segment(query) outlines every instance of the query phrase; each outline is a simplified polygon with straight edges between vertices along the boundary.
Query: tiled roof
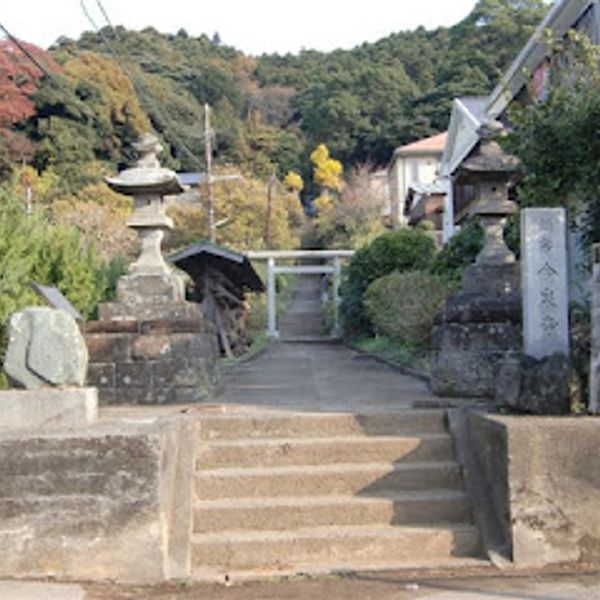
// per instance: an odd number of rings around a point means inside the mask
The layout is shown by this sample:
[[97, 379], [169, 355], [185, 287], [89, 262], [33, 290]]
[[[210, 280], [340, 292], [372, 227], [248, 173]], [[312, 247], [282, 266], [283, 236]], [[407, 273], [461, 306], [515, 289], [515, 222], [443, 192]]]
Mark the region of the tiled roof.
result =
[[402, 155], [415, 153], [416, 154], [431, 152], [437, 152], [442, 153], [444, 149], [447, 135], [447, 131], [403, 146], [396, 149], [394, 153], [396, 155], [400, 154]]

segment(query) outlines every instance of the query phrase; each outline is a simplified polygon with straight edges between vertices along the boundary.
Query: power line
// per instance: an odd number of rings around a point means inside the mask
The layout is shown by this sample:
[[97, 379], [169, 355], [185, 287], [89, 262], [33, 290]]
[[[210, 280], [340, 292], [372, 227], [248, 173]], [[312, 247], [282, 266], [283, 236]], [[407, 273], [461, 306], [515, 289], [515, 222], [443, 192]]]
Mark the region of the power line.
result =
[[0, 22], [0, 28], [5, 34], [21, 51], [35, 66], [47, 76], [53, 80], [53, 75], [48, 71], [46, 67], [41, 64], [30, 52], [20, 41], [19, 39], [12, 35], [4, 25]]
[[71, 90], [55, 77], [55, 75], [44, 66], [24, 45], [21, 41], [17, 38], [0, 22], [0, 28], [4, 33], [19, 49], [30, 62], [40, 70], [57, 89], [69, 95], [72, 94], [72, 90]]
[[[193, 162], [201, 164], [200, 160], [189, 148], [175, 133], [175, 126], [168, 113], [158, 106], [153, 100], [148, 92], [145, 82], [131, 73], [122, 62], [122, 58], [119, 53], [113, 46], [91, 16], [88, 10], [84, 0], [80, 0], [80, 4], [85, 16], [99, 35], [113, 57], [130, 81], [138, 94], [144, 98], [146, 102], [163, 121], [166, 126], [168, 131], [170, 130], [172, 135], [172, 139], [176, 142], [178, 147], [184, 151]], [[117, 42], [121, 42], [121, 38], [119, 33], [113, 24], [101, 0], [95, 0], [96, 4], [101, 12], [106, 22], [109, 26]]]

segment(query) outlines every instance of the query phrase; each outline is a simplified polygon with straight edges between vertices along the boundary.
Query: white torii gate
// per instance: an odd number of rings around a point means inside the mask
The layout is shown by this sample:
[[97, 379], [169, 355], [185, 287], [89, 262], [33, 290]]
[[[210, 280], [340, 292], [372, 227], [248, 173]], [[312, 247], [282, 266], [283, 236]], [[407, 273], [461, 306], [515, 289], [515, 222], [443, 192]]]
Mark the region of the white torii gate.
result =
[[[334, 307], [333, 320], [334, 324], [332, 337], [339, 337], [341, 333], [339, 314], [340, 297], [339, 293], [341, 281], [341, 259], [353, 257], [355, 250], [306, 250], [284, 251], [267, 251], [251, 251], [246, 254], [250, 260], [266, 260], [268, 268], [267, 281], [268, 305], [268, 316], [267, 337], [274, 339], [278, 338], [276, 307], [276, 275], [281, 274], [310, 274], [319, 275], [324, 274], [332, 276], [333, 309]], [[303, 259], [326, 260], [333, 264], [313, 265], [278, 265], [276, 261], [287, 261], [296, 259]]]

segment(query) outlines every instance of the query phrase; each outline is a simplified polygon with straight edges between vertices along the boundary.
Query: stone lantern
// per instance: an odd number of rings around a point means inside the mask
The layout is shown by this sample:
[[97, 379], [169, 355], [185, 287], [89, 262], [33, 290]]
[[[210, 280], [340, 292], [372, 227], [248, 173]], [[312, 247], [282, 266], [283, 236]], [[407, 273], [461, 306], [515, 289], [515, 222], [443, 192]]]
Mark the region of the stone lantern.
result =
[[503, 240], [503, 228], [507, 217], [516, 212], [516, 206], [508, 197], [508, 187], [515, 177], [519, 167], [519, 159], [505, 154], [496, 140], [503, 129], [501, 123], [491, 122], [481, 127], [479, 133], [481, 140], [478, 148], [462, 164], [457, 173], [457, 183], [472, 185], [476, 191], [476, 199], [469, 212], [479, 219], [485, 235], [484, 245], [473, 264], [466, 268], [463, 273], [460, 292], [449, 297], [443, 310], [436, 318], [433, 334], [434, 354], [432, 369], [432, 390], [439, 395], [469, 397], [494, 397], [497, 376], [503, 359], [521, 348], [521, 306], [519, 265]]
[[478, 131], [481, 141], [478, 149], [459, 167], [456, 180], [458, 184], [471, 184], [475, 189], [476, 200], [468, 212], [477, 218], [484, 232], [484, 245], [474, 264], [465, 271], [462, 287], [480, 293], [485, 282], [491, 286], [490, 294], [516, 292], [519, 288], [519, 274], [515, 257], [504, 242], [503, 232], [507, 217], [517, 212], [516, 204], [508, 198], [508, 187], [514, 182], [521, 163], [516, 157], [506, 154], [502, 149], [497, 140], [503, 131], [503, 125], [495, 120], [483, 125]]
[[112, 190], [133, 197], [134, 209], [126, 224], [138, 233], [141, 244], [140, 256], [130, 265], [128, 274], [121, 277], [117, 284], [116, 302], [101, 303], [98, 309], [99, 321], [86, 323], [86, 341], [89, 354], [88, 383], [98, 388], [100, 404], [157, 404], [199, 402], [211, 399], [219, 383], [218, 344], [214, 327], [205, 319], [199, 304], [185, 301], [183, 278], [163, 259], [161, 244], [165, 233], [174, 227], [165, 210], [164, 196], [177, 194], [183, 191], [175, 173], [160, 166], [157, 156], [162, 149], [155, 136], [145, 135], [134, 146], [141, 156], [136, 166], [105, 180]]
[[161, 167], [157, 155], [163, 150], [156, 137], [146, 133], [133, 147], [141, 156], [136, 166], [122, 172], [116, 177], [107, 177], [106, 181], [110, 188], [119, 193], [133, 197], [134, 209], [126, 224], [137, 233], [140, 240], [141, 251], [137, 260], [129, 266], [129, 275], [120, 278], [117, 288], [117, 302], [127, 305], [150, 305], [184, 301], [184, 287], [182, 278], [171, 269], [164, 260], [161, 249], [161, 245], [165, 232], [173, 228], [173, 222], [166, 214], [163, 196], [179, 194], [183, 189], [173, 171]]

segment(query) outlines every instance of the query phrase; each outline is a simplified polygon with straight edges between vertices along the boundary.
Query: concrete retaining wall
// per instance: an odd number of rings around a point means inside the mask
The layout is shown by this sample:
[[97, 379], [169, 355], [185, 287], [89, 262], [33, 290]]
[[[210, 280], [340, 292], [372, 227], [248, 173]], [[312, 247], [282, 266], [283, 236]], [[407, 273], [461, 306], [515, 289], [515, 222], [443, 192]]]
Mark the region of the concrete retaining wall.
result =
[[75, 432], [29, 434], [7, 433], [0, 436], [0, 577], [39, 577], [54, 576], [65, 579], [113, 579], [131, 582], [152, 582], [189, 575], [189, 533], [192, 521], [190, 502], [193, 472], [194, 420], [182, 416], [148, 424], [102, 425]]
[[600, 563], [600, 454], [598, 450], [600, 437], [600, 419], [588, 417], [550, 417], [496, 416], [472, 413], [470, 417], [470, 434], [472, 446], [499, 519], [506, 529], [506, 538], [512, 542], [512, 554], [515, 565], [520, 567], [572, 562]]

